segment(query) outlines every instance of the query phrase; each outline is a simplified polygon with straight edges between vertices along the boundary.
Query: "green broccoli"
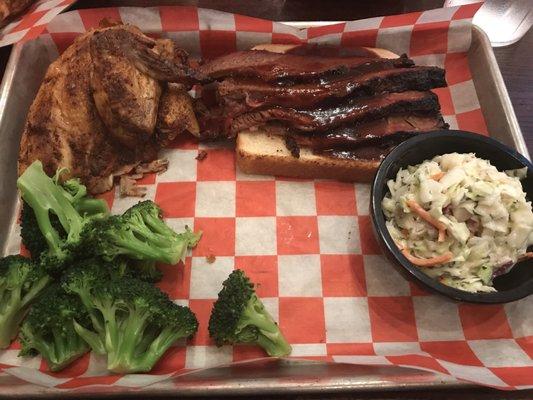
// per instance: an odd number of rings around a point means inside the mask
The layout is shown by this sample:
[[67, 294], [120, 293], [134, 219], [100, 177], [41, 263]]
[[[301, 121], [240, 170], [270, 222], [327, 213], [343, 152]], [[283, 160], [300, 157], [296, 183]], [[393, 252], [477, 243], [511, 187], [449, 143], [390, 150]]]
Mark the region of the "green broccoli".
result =
[[50, 371], [60, 371], [89, 350], [89, 346], [76, 332], [74, 328], [74, 319], [82, 326], [90, 326], [90, 321], [88, 313], [78, 297], [65, 293], [61, 287], [57, 284], [48, 288], [31, 307], [20, 329], [21, 350], [18, 356], [31, 356], [39, 353], [47, 362]]
[[16, 336], [21, 322], [25, 316], [30, 304], [49, 283], [51, 279], [44, 271], [27, 258], [17, 255], [12, 255], [0, 259], [0, 348], [6, 348]]
[[266, 310], [263, 304], [256, 294], [253, 285], [242, 270], [235, 270], [228, 277], [223, 286], [213, 307], [208, 326], [209, 333], [217, 345], [244, 343], [253, 343], [260, 346], [271, 356], [279, 357], [288, 355], [291, 351], [291, 347], [282, 334], [277, 324]]
[[[78, 178], [71, 178], [63, 183], [61, 186], [65, 189], [66, 195], [80, 215], [85, 216], [90, 216], [107, 215], [109, 211], [107, 204], [103, 199], [97, 199], [93, 198], [88, 195], [86, 186], [82, 184]], [[55, 181], [58, 182], [61, 171], [60, 169], [56, 174]]]
[[[70, 179], [62, 184], [66, 196], [81, 216], [107, 215], [108, 209], [106, 202], [101, 199], [95, 199], [88, 196], [86, 187], [77, 179]], [[32, 259], [37, 260], [41, 254], [49, 249], [48, 244], [44, 236], [41, 232], [34, 212], [27, 202], [23, 200], [21, 214], [21, 236], [22, 242], [31, 254]], [[60, 238], [64, 241], [66, 233], [58, 218], [53, 212], [49, 214], [51, 226], [58, 232]], [[58, 181], [61, 170], [58, 170], [55, 177], [53, 178], [56, 183]]]
[[[107, 206], [102, 200], [86, 199], [86, 188], [75, 180], [67, 181], [66, 189], [57, 182], [61, 171], [57, 172], [54, 178], [47, 176], [40, 161], [34, 161], [18, 179], [17, 184], [23, 199], [32, 209], [39, 228], [48, 246], [48, 250], [40, 255], [40, 262], [52, 275], [60, 272], [65, 264], [73, 259], [75, 252], [81, 241], [81, 234], [84, 227], [91, 221], [107, 215]], [[65, 237], [61, 236], [61, 232], [56, 229], [53, 222], [56, 216], [65, 233]], [[38, 243], [34, 229], [31, 234], [27, 231], [31, 243]], [[80, 207], [81, 213], [75, 208]]]
[[92, 329], [87, 329], [80, 324], [75, 323], [76, 332], [98, 353], [107, 355], [107, 366], [110, 371], [120, 373], [148, 372], [176, 340], [192, 336], [197, 331], [198, 323], [196, 318], [189, 308], [177, 305], [170, 300], [168, 296], [150, 284], [133, 278], [126, 278], [111, 280], [102, 280], [90, 274], [79, 274], [64, 281], [64, 286], [68, 291], [79, 294], [82, 302], [88, 306], [93, 320]]
[[92, 252], [101, 256], [105, 259], [111, 260], [118, 256], [124, 256], [136, 260], [161, 262], [173, 265], [184, 259], [187, 249], [195, 246], [200, 239], [201, 233], [194, 233], [187, 227], [185, 232], [178, 234], [168, 227], [161, 217], [161, 210], [153, 201], [143, 201], [133, 206], [120, 216], [112, 216], [102, 221], [96, 220], [85, 229], [83, 236], [85, 241], [84, 246]]
[[133, 260], [126, 260], [126, 275], [144, 281], [151, 283], [156, 283], [160, 281], [163, 277], [163, 272], [157, 268], [157, 264], [155, 261]]
[[[21, 231], [20, 235], [23, 243], [26, 248], [30, 253], [32, 259], [37, 260], [40, 258], [41, 254], [45, 252], [49, 249], [47, 241], [41, 232], [33, 209], [24, 201], [22, 201], [21, 217], [20, 218]], [[54, 214], [50, 214], [50, 222], [53, 228], [57, 231], [60, 238], [64, 240], [66, 234], [56, 215]]]
[[67, 293], [77, 295], [88, 311], [92, 325], [99, 330], [103, 329], [103, 325], [101, 322], [100, 315], [92, 309], [92, 302], [90, 299], [90, 294], [94, 287], [104, 282], [123, 278], [129, 276], [129, 267], [127, 259], [118, 259], [113, 262], [108, 262], [98, 257], [88, 258], [89, 259], [80, 260], [70, 266], [70, 268], [65, 272], [61, 278], [61, 284], [63, 288]]

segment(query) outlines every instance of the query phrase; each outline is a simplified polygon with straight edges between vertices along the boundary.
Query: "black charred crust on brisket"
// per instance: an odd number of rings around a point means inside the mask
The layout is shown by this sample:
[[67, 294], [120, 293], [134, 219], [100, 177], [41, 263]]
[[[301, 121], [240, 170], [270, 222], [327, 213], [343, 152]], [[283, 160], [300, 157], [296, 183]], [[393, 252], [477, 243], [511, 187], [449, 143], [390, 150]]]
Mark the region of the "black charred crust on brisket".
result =
[[293, 157], [296, 158], [300, 158], [300, 148], [294, 137], [290, 136], [291, 135], [287, 135], [284, 137], [284, 141], [287, 148], [290, 152]]

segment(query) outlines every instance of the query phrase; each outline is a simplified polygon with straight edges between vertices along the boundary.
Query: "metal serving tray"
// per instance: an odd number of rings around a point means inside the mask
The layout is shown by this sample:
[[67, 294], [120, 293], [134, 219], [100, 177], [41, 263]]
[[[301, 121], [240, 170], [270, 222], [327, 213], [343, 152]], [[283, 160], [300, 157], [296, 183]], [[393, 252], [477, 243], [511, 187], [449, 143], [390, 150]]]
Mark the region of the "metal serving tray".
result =
[[[261, 360], [199, 371], [152, 385], [140, 392], [126, 389], [119, 391], [104, 387], [93, 387], [76, 391], [75, 397], [92, 397], [110, 395], [169, 395], [178, 393], [182, 395], [228, 395], [233, 394], [252, 395], [278, 393], [326, 392], [417, 389], [432, 389], [473, 386], [448, 376], [413, 369], [390, 366], [365, 366], [345, 364], [330, 364], [308, 361], [278, 360]], [[17, 206], [16, 169], [20, 137], [28, 109], [36, 93], [48, 66], [57, 56], [42, 38], [34, 41], [14, 46], [0, 89], [0, 178], [0, 247], [3, 256], [6, 252], [7, 237], [16, 221], [15, 211]], [[528, 152], [488, 38], [479, 28], [473, 27], [472, 44], [468, 54], [472, 74], [482, 110], [491, 136], [514, 148], [529, 158]], [[5, 373], [0, 375], [0, 398], [27, 398], [31, 396], [58, 398], [75, 394], [26, 383]], [[321, 26], [332, 22], [300, 22], [288, 24], [298, 27]]]

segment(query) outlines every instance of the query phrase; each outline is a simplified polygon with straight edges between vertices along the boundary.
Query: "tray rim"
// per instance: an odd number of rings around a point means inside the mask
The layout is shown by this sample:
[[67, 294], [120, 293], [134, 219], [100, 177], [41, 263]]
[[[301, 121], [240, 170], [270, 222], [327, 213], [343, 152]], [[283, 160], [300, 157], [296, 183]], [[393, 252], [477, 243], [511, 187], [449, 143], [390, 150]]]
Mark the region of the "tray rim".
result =
[[[209, 395], [252, 395], [310, 393], [331, 393], [365, 391], [421, 390], [426, 389], [464, 389], [480, 387], [472, 383], [461, 381], [449, 376], [407, 367], [364, 365], [365, 369], [377, 369], [386, 368], [399, 371], [398, 375], [405, 371], [404, 376], [416, 375], [405, 382], [379, 381], [379, 374], [375, 376], [373, 382], [364, 383], [357, 379], [342, 377], [328, 377], [326, 383], [317, 378], [313, 385], [307, 381], [289, 380], [280, 383], [276, 377], [255, 379], [212, 380], [210, 385], [204, 380], [200, 380], [195, 385], [194, 380], [182, 387], [175, 385], [167, 386], [155, 383], [136, 394], [168, 395], [173, 394], [180, 389], [180, 395], [190, 396]], [[476, 25], [472, 25], [472, 41], [479, 40], [481, 46], [487, 49], [489, 74], [493, 77], [516, 150], [529, 159], [530, 156], [501, 73], [488, 37], [484, 31]], [[0, 385], [1, 389], [0, 398], [24, 398], [29, 395], [41, 398], [60, 398], [69, 396], [75, 393], [79, 398], [107, 396], [111, 394], [122, 395], [131, 394], [130, 388], [125, 387], [120, 391], [92, 391], [90, 386], [85, 390], [74, 392], [45, 387], [25, 382], [21, 385], [6, 386]], [[24, 43], [18, 43], [13, 46], [0, 87], [0, 123], [5, 117], [4, 108], [12, 88], [14, 75], [23, 50]], [[287, 21], [281, 23], [301, 29], [342, 23], [346, 21]], [[222, 366], [192, 372], [185, 376], [195, 378], [193, 375], [228, 367]], [[292, 359], [291, 364], [298, 364], [298, 360]], [[21, 391], [16, 389], [25, 388]], [[300, 367], [304, 366], [305, 362]]]

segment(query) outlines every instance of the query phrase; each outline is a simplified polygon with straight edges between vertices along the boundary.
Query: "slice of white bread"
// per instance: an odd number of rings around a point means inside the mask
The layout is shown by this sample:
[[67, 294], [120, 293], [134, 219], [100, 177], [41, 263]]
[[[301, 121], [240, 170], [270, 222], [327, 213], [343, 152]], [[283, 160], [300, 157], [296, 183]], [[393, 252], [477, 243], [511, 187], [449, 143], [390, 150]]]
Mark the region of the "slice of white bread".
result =
[[236, 142], [236, 158], [238, 168], [243, 172], [249, 174], [282, 176], [302, 178], [313, 178], [334, 179], [344, 181], [371, 182], [376, 171], [381, 161], [343, 159], [314, 154], [307, 148], [300, 148], [300, 158], [295, 158], [286, 147], [284, 140], [281, 136], [268, 134], [257, 131], [244, 131], [239, 133]]
[[[333, 179], [344, 181], [371, 182], [380, 163], [380, 160], [350, 159], [343, 159], [314, 154], [309, 148], [300, 147], [300, 158], [295, 158], [286, 147], [284, 140], [281, 136], [270, 134], [257, 129], [253, 131], [243, 131], [238, 134], [236, 142], [236, 159], [238, 168], [243, 172], [248, 174], [269, 175], [303, 178]], [[283, 53], [298, 45], [275, 45], [267, 44], [255, 46], [252, 50], [264, 50]], [[383, 58], [398, 58], [396, 54], [384, 49], [366, 48]]]

